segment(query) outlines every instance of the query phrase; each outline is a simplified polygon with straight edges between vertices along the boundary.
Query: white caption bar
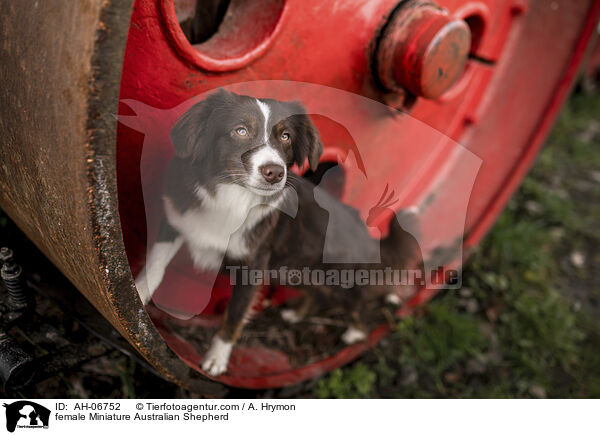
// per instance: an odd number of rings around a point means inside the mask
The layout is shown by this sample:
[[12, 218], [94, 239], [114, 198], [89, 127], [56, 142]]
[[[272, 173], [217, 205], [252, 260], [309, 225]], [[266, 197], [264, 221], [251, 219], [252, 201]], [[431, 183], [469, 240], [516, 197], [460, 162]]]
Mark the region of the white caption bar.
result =
[[420, 434], [425, 433], [462, 434], [561, 434], [569, 433], [586, 434], [600, 434], [600, 427], [597, 420], [598, 400], [349, 400], [155, 400], [35, 400], [7, 400], [0, 400], [5, 406], [0, 410], [2, 430], [21, 435], [40, 433], [35, 429], [41, 429], [43, 434], [105, 434], [111, 430], [137, 430], [152, 433], [184, 433], [213, 431], [228, 434], [260, 433], [265, 434], [306, 434], [310, 432], [329, 434], [372, 434], [397, 433]]

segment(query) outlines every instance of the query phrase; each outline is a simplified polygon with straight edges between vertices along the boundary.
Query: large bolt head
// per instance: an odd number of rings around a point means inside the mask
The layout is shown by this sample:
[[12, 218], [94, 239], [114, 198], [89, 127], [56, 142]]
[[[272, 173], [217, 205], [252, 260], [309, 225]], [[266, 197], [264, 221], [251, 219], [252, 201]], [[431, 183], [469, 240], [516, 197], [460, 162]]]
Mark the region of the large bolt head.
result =
[[392, 16], [384, 31], [378, 47], [377, 56], [377, 72], [380, 82], [390, 91], [405, 89], [415, 95], [430, 99], [436, 99], [440, 97], [457, 82], [462, 75], [468, 59], [471, 45], [471, 33], [469, 27], [464, 21], [453, 19], [445, 11], [430, 3], [414, 1], [404, 6]]

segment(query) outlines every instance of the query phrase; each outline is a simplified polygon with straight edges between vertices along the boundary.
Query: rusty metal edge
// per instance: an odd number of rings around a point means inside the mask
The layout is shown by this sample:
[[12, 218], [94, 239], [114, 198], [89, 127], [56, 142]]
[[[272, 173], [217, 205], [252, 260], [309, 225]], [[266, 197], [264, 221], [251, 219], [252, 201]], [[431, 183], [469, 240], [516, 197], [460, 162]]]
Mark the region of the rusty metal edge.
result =
[[111, 0], [103, 1], [92, 59], [92, 72], [90, 76], [87, 125], [88, 143], [87, 156], [88, 204], [95, 241], [97, 259], [100, 265], [107, 302], [114, 311], [115, 319], [109, 319], [124, 337], [167, 379], [187, 389], [212, 397], [221, 397], [228, 391], [223, 385], [210, 381], [184, 363], [167, 345], [157, 332], [139, 299], [126, 257], [119, 217], [116, 176], [116, 119], [123, 62], [133, 4], [133, 0]]

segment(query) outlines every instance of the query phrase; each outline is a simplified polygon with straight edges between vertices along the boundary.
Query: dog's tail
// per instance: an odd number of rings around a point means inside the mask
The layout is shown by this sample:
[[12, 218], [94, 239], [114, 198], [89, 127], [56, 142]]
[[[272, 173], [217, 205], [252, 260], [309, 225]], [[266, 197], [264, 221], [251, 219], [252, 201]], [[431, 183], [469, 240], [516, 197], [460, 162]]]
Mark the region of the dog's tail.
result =
[[417, 219], [417, 215], [409, 210], [400, 210], [391, 220], [387, 237], [381, 241], [380, 249], [382, 264], [394, 270], [405, 271], [400, 274], [407, 279], [400, 284], [394, 285], [387, 289], [386, 301], [395, 305], [400, 305], [411, 298], [426, 282], [423, 258], [418, 240], [420, 236]]
[[388, 236], [381, 243], [381, 250], [382, 262], [393, 268], [404, 269], [422, 269], [423, 265], [423, 260], [421, 250], [418, 241], [420, 235], [417, 218], [417, 215], [409, 210], [401, 210], [393, 216], [390, 223]]

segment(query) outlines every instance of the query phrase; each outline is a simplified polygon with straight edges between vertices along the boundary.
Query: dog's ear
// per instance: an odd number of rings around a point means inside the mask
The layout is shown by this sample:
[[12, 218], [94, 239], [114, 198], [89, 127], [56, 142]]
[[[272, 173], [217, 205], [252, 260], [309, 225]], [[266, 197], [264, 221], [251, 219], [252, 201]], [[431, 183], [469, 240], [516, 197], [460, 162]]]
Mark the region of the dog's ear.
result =
[[206, 99], [194, 105], [183, 114], [177, 121], [170, 133], [170, 138], [175, 150], [176, 155], [182, 158], [187, 158], [191, 157], [196, 161], [201, 160], [208, 151], [207, 145], [215, 138], [211, 128], [211, 118], [216, 108], [221, 107], [225, 104], [226, 100], [233, 96], [226, 91], [220, 88], [217, 92], [208, 96]]
[[303, 107], [297, 103], [293, 103], [298, 114], [292, 115], [291, 123], [295, 131], [294, 137], [292, 141], [292, 145], [294, 161], [300, 168], [304, 163], [307, 158], [311, 170], [316, 171], [323, 151], [323, 146], [318, 131], [308, 115], [305, 112]]

